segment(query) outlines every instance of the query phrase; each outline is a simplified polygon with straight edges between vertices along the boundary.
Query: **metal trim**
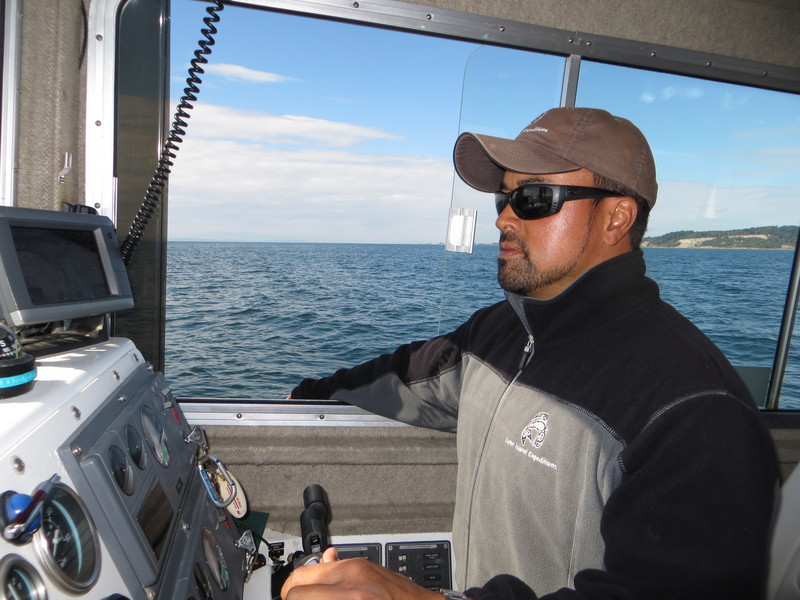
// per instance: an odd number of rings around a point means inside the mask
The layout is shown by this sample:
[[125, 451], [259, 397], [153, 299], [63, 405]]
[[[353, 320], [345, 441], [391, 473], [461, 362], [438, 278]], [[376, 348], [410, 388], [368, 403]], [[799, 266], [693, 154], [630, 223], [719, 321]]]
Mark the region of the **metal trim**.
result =
[[107, 216], [117, 223], [116, 199], [116, 183], [114, 175], [115, 107], [116, 32], [116, 16], [120, 8], [127, 0], [100, 0], [90, 2], [87, 26], [88, 36], [86, 82], [85, 151], [85, 204], [95, 207], [101, 215]]
[[799, 233], [795, 250], [793, 264], [777, 343], [775, 356], [767, 394], [766, 410], [771, 411], [779, 409], [781, 391], [790, 354], [791, 348], [792, 336], [798, 309], [798, 302], [800, 298], [800, 235]]
[[18, 95], [20, 63], [20, 32], [21, 8], [19, 0], [6, 0], [4, 17], [2, 80], [2, 112], [0, 128], [2, 135], [0, 139], [0, 205], [13, 207], [16, 194], [16, 174], [18, 115], [19, 100]]
[[748, 85], [788, 92], [800, 93], [800, 69], [666, 46], [559, 29], [391, 0], [372, 0], [368, 2], [333, 0], [238, 0], [227, 3], [231, 5], [249, 6], [345, 20], [448, 36], [483, 43], [507, 46], [568, 56], [573, 55], [598, 61]]
[[197, 402], [182, 400], [179, 403], [189, 424], [201, 426], [212, 426], [216, 425], [305, 427], [311, 426], [364, 427], [411, 427], [403, 423], [370, 413], [358, 407], [337, 403], [324, 402], [318, 403], [314, 402], [266, 401], [247, 403], [205, 401]]
[[570, 107], [575, 107], [576, 102], [578, 85], [581, 62], [581, 57], [577, 55], [570, 55], [565, 62], [564, 75], [562, 85], [561, 106]]

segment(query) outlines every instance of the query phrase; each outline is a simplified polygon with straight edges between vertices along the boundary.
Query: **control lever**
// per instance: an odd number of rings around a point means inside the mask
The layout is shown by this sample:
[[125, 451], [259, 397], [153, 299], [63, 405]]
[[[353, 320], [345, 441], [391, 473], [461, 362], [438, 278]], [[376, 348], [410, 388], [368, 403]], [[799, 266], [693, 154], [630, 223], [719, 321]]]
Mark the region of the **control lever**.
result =
[[325, 490], [318, 484], [311, 484], [305, 488], [303, 495], [305, 507], [300, 517], [301, 532], [303, 549], [306, 555], [321, 553], [329, 546], [329, 539], [327, 526], [330, 519], [330, 510]]
[[3, 530], [3, 539], [13, 542], [19, 539], [27, 539], [39, 526], [42, 509], [55, 484], [61, 479], [57, 474], [53, 474], [50, 478], [39, 485], [30, 497], [19, 494], [9, 495], [7, 509], [11, 509], [13, 504], [23, 503], [27, 500], [27, 505], [19, 510], [17, 514], [9, 514], [7, 523]]
[[288, 562], [275, 570], [272, 577], [271, 588], [273, 592], [273, 600], [280, 600], [280, 591], [284, 583], [293, 570], [302, 566], [319, 563], [321, 559], [322, 552], [329, 547], [328, 524], [330, 520], [331, 513], [326, 492], [319, 484], [311, 484], [304, 489], [303, 496], [305, 507], [300, 516], [300, 521], [303, 551], [297, 551], [290, 556]]

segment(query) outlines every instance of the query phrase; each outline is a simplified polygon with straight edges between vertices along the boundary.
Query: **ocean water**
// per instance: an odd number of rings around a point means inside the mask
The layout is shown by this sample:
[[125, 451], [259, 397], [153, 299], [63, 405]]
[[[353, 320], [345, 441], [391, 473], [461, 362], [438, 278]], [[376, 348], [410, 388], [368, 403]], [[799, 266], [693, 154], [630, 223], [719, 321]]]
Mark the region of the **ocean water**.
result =
[[[310, 244], [170, 242], [168, 252], [166, 343], [166, 375], [178, 397], [237, 399], [283, 399], [302, 378], [322, 376], [393, 350], [400, 344], [450, 331], [479, 308], [504, 298], [496, 280], [496, 246], [477, 246], [472, 254], [448, 253], [439, 245]], [[792, 261], [792, 252], [761, 250], [666, 249], [645, 249], [648, 274], [660, 284], [662, 296], [702, 329], [722, 349], [734, 365], [770, 368], [773, 360]], [[800, 333], [796, 332], [781, 398], [781, 407], [800, 408]]]

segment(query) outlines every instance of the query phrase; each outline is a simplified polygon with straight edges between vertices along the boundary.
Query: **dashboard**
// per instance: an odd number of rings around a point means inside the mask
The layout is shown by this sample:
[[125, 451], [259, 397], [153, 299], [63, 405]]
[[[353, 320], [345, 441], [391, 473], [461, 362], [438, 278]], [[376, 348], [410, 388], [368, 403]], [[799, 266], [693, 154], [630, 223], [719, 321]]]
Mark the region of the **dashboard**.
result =
[[[207, 491], [201, 468], [207, 449], [193, 440], [192, 431], [162, 374], [154, 372], [129, 340], [113, 338], [106, 342], [38, 359], [36, 382], [31, 390], [19, 396], [0, 400], [0, 482], [3, 535], [0, 546], [0, 582], [5, 598], [17, 600], [72, 598], [151, 600], [159, 598], [203, 600], [241, 599], [250, 553], [232, 517]], [[27, 531], [9, 531], [36, 499], [44, 499]]]

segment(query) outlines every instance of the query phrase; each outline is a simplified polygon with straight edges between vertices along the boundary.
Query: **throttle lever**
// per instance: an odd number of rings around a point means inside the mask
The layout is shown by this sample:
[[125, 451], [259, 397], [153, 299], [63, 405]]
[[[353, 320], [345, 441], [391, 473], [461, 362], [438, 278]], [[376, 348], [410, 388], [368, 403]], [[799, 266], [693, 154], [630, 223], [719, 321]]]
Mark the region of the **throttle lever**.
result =
[[329, 538], [327, 525], [330, 520], [330, 508], [325, 490], [318, 484], [311, 484], [305, 488], [303, 495], [305, 507], [300, 516], [300, 520], [303, 549], [306, 555], [321, 553], [329, 546]]

